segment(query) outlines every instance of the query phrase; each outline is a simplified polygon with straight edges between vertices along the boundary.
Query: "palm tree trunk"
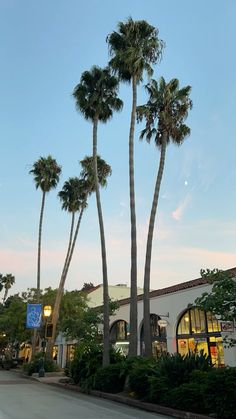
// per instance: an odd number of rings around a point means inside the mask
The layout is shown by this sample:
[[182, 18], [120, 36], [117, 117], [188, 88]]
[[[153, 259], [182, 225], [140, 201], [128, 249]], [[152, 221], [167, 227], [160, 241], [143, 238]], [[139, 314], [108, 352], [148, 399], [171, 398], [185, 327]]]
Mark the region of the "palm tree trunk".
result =
[[130, 295], [130, 335], [129, 354], [129, 358], [137, 355], [137, 289], [137, 250], [136, 227], [135, 197], [134, 178], [134, 134], [136, 113], [137, 101], [137, 81], [135, 75], [132, 80], [133, 99], [132, 106], [130, 129], [129, 138], [129, 175], [130, 197], [130, 206], [131, 228], [131, 279], [130, 284], [131, 288]]
[[107, 267], [106, 252], [105, 237], [103, 219], [99, 187], [97, 168], [97, 134], [98, 118], [95, 117], [93, 123], [93, 154], [94, 172], [95, 180], [96, 198], [98, 215], [100, 231], [101, 247], [102, 261], [103, 283], [103, 366], [109, 365], [110, 361], [109, 346], [110, 346], [109, 331], [109, 303], [108, 280]]
[[39, 225], [38, 244], [38, 253], [37, 272], [37, 299], [39, 303], [40, 295], [40, 282], [41, 264], [41, 247], [42, 229], [43, 216], [44, 210], [46, 193], [47, 192], [43, 191], [41, 208], [40, 215]]
[[[43, 216], [44, 210], [46, 193], [47, 192], [43, 191], [41, 208], [40, 215], [39, 224], [38, 243], [38, 251], [37, 270], [37, 300], [38, 304], [40, 300], [40, 278], [41, 258], [41, 248], [42, 228]], [[36, 349], [37, 329], [34, 329], [33, 339], [32, 344], [32, 358], [34, 357]]]
[[[84, 209], [83, 205], [77, 223], [73, 239], [74, 223], [75, 214], [72, 212], [72, 218], [70, 234], [69, 243], [66, 257], [65, 259], [61, 277], [57, 293], [52, 315], [52, 323], [53, 327], [52, 332], [52, 337], [48, 340], [46, 354], [47, 359], [52, 357], [53, 348], [56, 337], [57, 329], [57, 323], [58, 323], [61, 300], [63, 295], [64, 287], [68, 272], [75, 246]], [[85, 201], [86, 203], [86, 198]]]
[[4, 296], [3, 299], [3, 303], [4, 303], [7, 297], [8, 293], [8, 288], [5, 288]]
[[155, 188], [150, 216], [148, 233], [146, 249], [145, 270], [144, 275], [144, 293], [143, 297], [144, 323], [144, 348], [145, 346], [144, 354], [147, 358], [152, 356], [152, 341], [151, 337], [150, 314], [150, 301], [149, 297], [150, 287], [150, 273], [151, 263], [152, 247], [155, 219], [158, 202], [161, 183], [162, 178], [164, 169], [166, 149], [166, 138], [167, 137], [163, 136], [162, 141], [161, 152]]

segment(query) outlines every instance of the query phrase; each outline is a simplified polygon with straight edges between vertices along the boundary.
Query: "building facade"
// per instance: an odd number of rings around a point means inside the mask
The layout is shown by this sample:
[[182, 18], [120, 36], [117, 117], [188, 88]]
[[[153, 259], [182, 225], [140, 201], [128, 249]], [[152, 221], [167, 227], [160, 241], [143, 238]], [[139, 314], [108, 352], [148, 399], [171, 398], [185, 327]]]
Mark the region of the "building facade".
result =
[[[198, 353], [202, 350], [206, 354], [210, 356], [213, 364], [219, 367], [225, 365], [236, 366], [236, 347], [229, 348], [225, 348], [223, 344], [223, 340], [226, 335], [232, 338], [236, 339], [236, 333], [235, 324], [228, 322], [222, 322], [210, 313], [207, 313], [194, 307], [194, 300], [205, 292], [211, 292], [211, 285], [207, 283], [205, 279], [200, 278], [159, 290], [150, 292], [150, 316], [152, 339], [153, 356], [158, 356], [162, 353], [178, 353], [185, 355], [191, 352]], [[124, 299], [119, 302], [120, 307], [116, 313], [110, 320], [110, 330], [111, 342], [124, 353], [128, 353], [129, 339], [129, 299]], [[143, 305], [142, 294], [138, 298], [138, 354], [142, 354], [144, 349], [143, 334]]]
[[[236, 333], [235, 324], [226, 322], [222, 322], [210, 313], [207, 313], [194, 307], [194, 301], [205, 292], [211, 292], [211, 285], [203, 278], [193, 280], [150, 292], [150, 318], [151, 326], [153, 355], [157, 357], [164, 353], [168, 353], [172, 354], [177, 352], [183, 355], [190, 353], [199, 353], [202, 351], [211, 357], [212, 364], [219, 367], [226, 365], [231, 366], [236, 366], [236, 347], [229, 348], [225, 348], [223, 344], [223, 340], [226, 335], [232, 338], [236, 339]], [[129, 298], [124, 298], [119, 300], [119, 308], [116, 312], [110, 319], [110, 337], [111, 343], [125, 354], [128, 354], [129, 342], [129, 323], [130, 309]], [[58, 362], [63, 368], [66, 364], [66, 362], [72, 359], [76, 341], [67, 342], [62, 336], [59, 336], [56, 342], [58, 353]], [[138, 297], [138, 354], [142, 355], [144, 350], [143, 333], [143, 296], [141, 293]], [[94, 296], [90, 295], [91, 306], [100, 305], [102, 288], [98, 291], [94, 291]], [[236, 275], [236, 267], [230, 270], [232, 271]], [[125, 293], [130, 292], [127, 287]], [[114, 294], [118, 295], [116, 289]]]

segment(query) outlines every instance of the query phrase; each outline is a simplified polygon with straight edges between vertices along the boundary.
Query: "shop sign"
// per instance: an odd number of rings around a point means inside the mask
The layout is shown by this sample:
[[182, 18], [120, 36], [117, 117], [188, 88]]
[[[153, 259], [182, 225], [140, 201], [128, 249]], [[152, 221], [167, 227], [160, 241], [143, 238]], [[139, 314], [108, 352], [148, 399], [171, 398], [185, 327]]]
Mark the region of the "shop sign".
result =
[[233, 332], [234, 330], [234, 323], [230, 321], [224, 321], [226, 322], [221, 322], [221, 331], [224, 332]]
[[161, 327], [166, 327], [168, 323], [166, 320], [162, 319], [158, 320], [158, 325]]

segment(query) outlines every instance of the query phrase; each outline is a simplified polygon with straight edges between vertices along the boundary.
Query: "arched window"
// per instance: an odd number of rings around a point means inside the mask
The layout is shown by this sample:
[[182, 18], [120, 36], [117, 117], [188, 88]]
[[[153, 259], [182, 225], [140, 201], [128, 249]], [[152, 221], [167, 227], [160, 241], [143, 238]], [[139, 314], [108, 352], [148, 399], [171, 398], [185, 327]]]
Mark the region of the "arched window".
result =
[[124, 355], [128, 355], [129, 343], [129, 326], [127, 322], [123, 320], [118, 320], [111, 326], [110, 333], [110, 340], [114, 347], [120, 350]]
[[200, 353], [203, 349], [203, 352], [211, 357], [212, 364], [216, 366], [224, 366], [224, 356], [223, 343], [220, 331], [221, 331], [219, 322], [213, 314], [196, 308], [190, 308], [183, 313], [179, 320], [177, 327], [177, 350], [181, 355], [185, 355], [189, 353]]
[[[155, 357], [159, 357], [162, 353], [166, 353], [167, 351], [166, 327], [159, 326], [158, 321], [162, 319], [158, 316], [159, 315], [154, 314], [151, 314], [150, 317], [151, 332], [152, 344], [152, 348], [153, 356]], [[140, 335], [141, 349], [141, 355], [145, 354], [144, 353], [144, 327], [142, 323]]]

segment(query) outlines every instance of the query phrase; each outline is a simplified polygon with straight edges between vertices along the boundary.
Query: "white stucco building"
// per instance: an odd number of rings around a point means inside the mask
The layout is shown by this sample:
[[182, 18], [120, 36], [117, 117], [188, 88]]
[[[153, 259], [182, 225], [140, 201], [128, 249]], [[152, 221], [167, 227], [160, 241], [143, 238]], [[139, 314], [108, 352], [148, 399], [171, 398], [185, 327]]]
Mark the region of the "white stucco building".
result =
[[[156, 290], [150, 292], [151, 323], [153, 352], [154, 356], [159, 356], [160, 353], [165, 352], [173, 353], [178, 352], [184, 355], [190, 352], [194, 352], [199, 353], [201, 349], [210, 356], [213, 364], [219, 366], [227, 365], [232, 366], [236, 366], [236, 347], [228, 348], [223, 348], [223, 339], [226, 334], [231, 337], [236, 339], [236, 333], [235, 324], [222, 322], [215, 318], [211, 313], [207, 313], [199, 310], [193, 306], [195, 299], [201, 296], [203, 292], [207, 292], [211, 291], [211, 285], [204, 279], [200, 278], [162, 289]], [[109, 287], [110, 296], [114, 299], [119, 299], [119, 308], [114, 315], [110, 319], [110, 336], [111, 342], [125, 353], [128, 353], [129, 339], [129, 296], [130, 288], [121, 286]], [[73, 356], [75, 342], [68, 342], [59, 339], [56, 343], [58, 346], [59, 363], [63, 367], [69, 359]], [[142, 354], [143, 346], [143, 301], [142, 290], [139, 290], [138, 301], [138, 354]], [[91, 307], [102, 305], [102, 286], [99, 286], [88, 295]], [[236, 267], [229, 270], [236, 276]]]
[[[212, 286], [204, 279], [200, 278], [194, 280], [182, 283], [162, 289], [150, 292], [150, 304], [152, 336], [153, 354], [158, 356], [161, 352], [166, 352], [173, 353], [178, 352], [184, 355], [190, 351], [194, 351], [198, 353], [202, 350], [211, 357], [213, 363], [219, 366], [223, 365], [236, 366], [236, 347], [228, 348], [223, 348], [223, 338], [227, 335], [232, 338], [236, 339], [236, 332], [235, 325], [229, 322], [221, 322], [214, 317], [211, 313], [206, 313], [191, 306], [193, 305], [196, 298], [201, 296], [203, 292], [209, 292]], [[129, 299], [124, 299], [119, 302], [120, 308], [110, 320], [110, 331], [111, 341], [118, 347], [126, 353], [128, 348], [129, 328]], [[142, 294], [138, 298], [138, 353], [142, 355], [143, 341], [143, 307]], [[230, 270], [236, 275], [236, 267]], [[228, 329], [228, 331], [221, 331]]]

